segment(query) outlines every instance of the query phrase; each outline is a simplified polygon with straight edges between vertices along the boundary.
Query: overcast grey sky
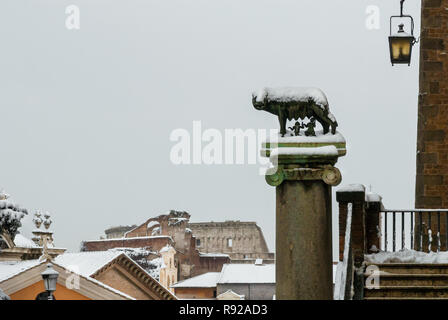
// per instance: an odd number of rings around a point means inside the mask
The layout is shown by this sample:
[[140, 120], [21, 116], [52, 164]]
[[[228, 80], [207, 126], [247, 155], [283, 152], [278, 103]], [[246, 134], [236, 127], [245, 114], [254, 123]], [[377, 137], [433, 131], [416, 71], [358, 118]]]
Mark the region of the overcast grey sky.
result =
[[[53, 213], [56, 244], [77, 251], [82, 240], [98, 238], [107, 227], [123, 224], [136, 224], [170, 209], [187, 210], [195, 221], [247, 220], [257, 222], [262, 228], [271, 250], [275, 248], [275, 190], [266, 184], [256, 165], [210, 166], [175, 166], [170, 162], [169, 153], [174, 143], [169, 140], [170, 133], [177, 128], [192, 129], [192, 121], [201, 120], [204, 129], [249, 128], [278, 128], [275, 116], [255, 110], [251, 105], [251, 90], [264, 86], [318, 86], [327, 94], [331, 110], [339, 122], [339, 130], [346, 138], [349, 152], [337, 163], [343, 175], [343, 184], [364, 183], [383, 196], [386, 207], [413, 208], [414, 199], [417, 101], [418, 91], [418, 44], [414, 49], [411, 67], [390, 65], [388, 51], [389, 16], [399, 12], [399, 1], [379, 0], [128, 0], [60, 1], [50, 0], [5, 0], [0, 2], [0, 38], [2, 42], [0, 55], [1, 157], [0, 184], [20, 204], [32, 210], [39, 208]], [[81, 30], [67, 30], [65, 8], [72, 3], [80, 8]], [[365, 25], [369, 4], [380, 8], [380, 30], [368, 30]], [[420, 21], [420, 1], [410, 0], [405, 3], [405, 12], [414, 15], [418, 34]], [[32, 228], [27, 217], [23, 233]]]

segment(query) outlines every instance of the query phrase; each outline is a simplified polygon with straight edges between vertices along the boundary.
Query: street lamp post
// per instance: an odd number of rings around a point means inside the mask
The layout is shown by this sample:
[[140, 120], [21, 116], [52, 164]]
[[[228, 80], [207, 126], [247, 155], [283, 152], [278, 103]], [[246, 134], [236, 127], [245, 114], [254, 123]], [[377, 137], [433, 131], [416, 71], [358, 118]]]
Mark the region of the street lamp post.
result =
[[47, 266], [46, 270], [41, 273], [44, 282], [45, 288], [48, 294], [48, 300], [54, 300], [53, 296], [53, 292], [56, 291], [56, 285], [59, 274], [53, 267], [51, 263], [48, 263]]
[[[397, 64], [406, 64], [410, 65], [413, 44], [414, 45], [417, 41], [413, 35], [414, 31], [414, 22], [412, 16], [403, 14], [403, 6], [404, 0], [400, 0], [400, 16], [390, 16], [390, 30], [389, 43], [390, 57], [392, 65]], [[398, 25], [398, 31], [394, 34], [392, 34], [392, 22], [393, 18], [409, 18], [411, 22], [411, 34], [405, 32], [403, 23]]]

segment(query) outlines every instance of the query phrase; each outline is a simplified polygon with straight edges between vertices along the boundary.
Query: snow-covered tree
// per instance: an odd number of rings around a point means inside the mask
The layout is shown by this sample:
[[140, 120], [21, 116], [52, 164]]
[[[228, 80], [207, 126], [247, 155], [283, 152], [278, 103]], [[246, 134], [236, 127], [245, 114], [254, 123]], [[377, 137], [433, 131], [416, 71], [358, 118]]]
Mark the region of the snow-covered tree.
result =
[[28, 213], [26, 209], [22, 208], [11, 200], [9, 195], [3, 191], [0, 191], [0, 235], [8, 235], [13, 240], [18, 230], [21, 226], [21, 219]]

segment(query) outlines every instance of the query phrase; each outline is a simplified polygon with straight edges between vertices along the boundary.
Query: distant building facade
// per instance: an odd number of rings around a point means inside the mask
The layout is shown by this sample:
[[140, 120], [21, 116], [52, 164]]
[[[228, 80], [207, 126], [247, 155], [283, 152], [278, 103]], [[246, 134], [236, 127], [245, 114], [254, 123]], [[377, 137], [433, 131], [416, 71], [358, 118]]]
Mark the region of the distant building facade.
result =
[[159, 252], [166, 246], [172, 246], [176, 252], [174, 262], [177, 272], [177, 276], [173, 282], [172, 275], [164, 272], [164, 278], [159, 280], [163, 283], [169, 284], [207, 272], [219, 272], [222, 268], [223, 264], [231, 262], [229, 256], [225, 254], [216, 253], [208, 253], [204, 254], [199, 251], [196, 246], [196, 239], [193, 235], [191, 230], [187, 227], [190, 216], [187, 212], [171, 210], [169, 213], [160, 215], [149, 219], [143, 223], [123, 233], [121, 238], [115, 238], [86, 241], [82, 242], [82, 251], [101, 251], [119, 248], [145, 248], [154, 254], [148, 255], [148, 259], [154, 259], [163, 255]]
[[175, 250], [174, 259], [174, 266], [177, 274], [174, 278], [171, 270], [169, 276], [165, 271], [158, 280], [167, 287], [176, 282], [209, 272], [220, 272], [224, 264], [233, 263], [244, 263], [251, 264], [257, 259], [263, 259], [265, 264], [274, 263], [274, 254], [269, 252], [267, 245], [260, 227], [254, 222], [229, 221], [223, 222], [210, 222], [190, 223], [190, 214], [184, 211], [171, 210], [169, 213], [150, 218], [143, 223], [133, 227], [125, 226], [111, 228], [105, 231], [107, 239], [83, 241], [81, 251], [101, 251], [122, 248], [145, 248], [149, 253], [147, 259], [153, 259], [160, 258], [162, 248], [169, 246]]
[[270, 253], [269, 251], [261, 229], [255, 222], [226, 221], [224, 222], [210, 222], [188, 223], [188, 226], [192, 231], [196, 239], [196, 245], [200, 251], [205, 253], [216, 252], [228, 254], [233, 262], [241, 262], [237, 260], [254, 260], [258, 258], [266, 260], [274, 260], [274, 253]]

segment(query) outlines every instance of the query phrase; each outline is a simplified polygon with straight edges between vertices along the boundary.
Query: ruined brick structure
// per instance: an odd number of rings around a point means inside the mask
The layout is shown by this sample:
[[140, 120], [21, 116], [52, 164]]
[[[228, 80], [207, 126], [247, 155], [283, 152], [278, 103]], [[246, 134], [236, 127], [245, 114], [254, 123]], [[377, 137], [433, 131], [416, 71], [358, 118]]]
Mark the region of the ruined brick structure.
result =
[[174, 246], [174, 242], [170, 236], [154, 236], [148, 237], [144, 236], [146, 237], [126, 238], [106, 239], [98, 240], [94, 240], [84, 241], [81, 247], [81, 251], [104, 251], [109, 249], [118, 248], [149, 248], [155, 251], [160, 251], [164, 247], [168, 245]]
[[228, 254], [232, 260], [257, 259], [257, 258], [266, 259], [274, 259], [274, 254], [269, 252], [267, 245], [260, 227], [254, 222], [228, 221], [223, 222], [211, 222], [189, 223], [188, 226], [192, 231], [196, 239], [196, 244], [200, 251], [206, 253], [211, 253], [216, 252]]
[[207, 272], [217, 272], [221, 271], [223, 264], [231, 262], [229, 256], [224, 254], [201, 254], [196, 247], [196, 240], [191, 231], [187, 226], [190, 216], [187, 212], [177, 211], [171, 210], [170, 212], [150, 219], [132, 229], [121, 234], [117, 234], [121, 238], [84, 241], [82, 245], [82, 251], [101, 251], [116, 248], [147, 248], [154, 251], [159, 251], [167, 245], [173, 246], [176, 251], [175, 261], [178, 271], [177, 279], [182, 280], [188, 278]]
[[448, 53], [446, 52], [448, 45], [448, 0], [422, 0], [420, 52], [420, 71], [418, 115], [417, 156], [417, 164], [415, 204], [416, 208], [448, 208], [448, 75]]

